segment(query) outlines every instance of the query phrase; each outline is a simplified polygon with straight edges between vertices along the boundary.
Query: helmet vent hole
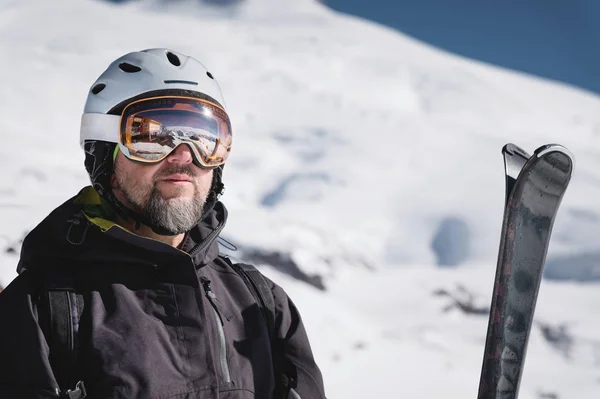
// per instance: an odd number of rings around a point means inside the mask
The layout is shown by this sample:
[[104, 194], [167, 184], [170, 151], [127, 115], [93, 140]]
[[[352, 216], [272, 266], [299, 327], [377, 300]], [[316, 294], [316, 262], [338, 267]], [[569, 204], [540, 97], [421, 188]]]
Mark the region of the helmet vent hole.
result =
[[119, 64], [119, 68], [125, 72], [130, 73], [140, 72], [141, 70], [141, 68], [137, 66], [133, 65], [129, 63], [124, 62], [124, 63]]
[[207, 73], [206, 73], [209, 78], [214, 79], [214, 75], [213, 77], [212, 73], [207, 71]]
[[170, 63], [175, 66], [179, 67], [181, 64], [181, 62], [178, 56], [171, 52], [167, 52], [166, 55]]
[[100, 93], [106, 86], [104, 83], [102, 83], [95, 85], [92, 89], [92, 93], [95, 94], [95, 95]]

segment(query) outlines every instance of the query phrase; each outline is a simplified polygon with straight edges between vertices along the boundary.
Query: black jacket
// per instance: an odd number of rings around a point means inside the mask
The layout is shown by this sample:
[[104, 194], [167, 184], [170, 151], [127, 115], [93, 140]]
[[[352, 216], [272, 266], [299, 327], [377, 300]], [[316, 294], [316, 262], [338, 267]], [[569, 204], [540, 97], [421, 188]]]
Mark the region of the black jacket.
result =
[[[58, 385], [49, 362], [49, 341], [38, 321], [39, 275], [67, 270], [74, 273], [77, 289], [83, 295], [84, 307], [78, 323], [77, 380], [84, 380], [90, 399], [135, 399], [231, 399], [270, 398], [274, 383], [270, 341], [266, 324], [253, 296], [240, 277], [220, 255], [216, 238], [226, 222], [226, 209], [219, 202], [203, 221], [187, 235], [181, 249], [135, 235], [103, 218], [104, 212], [96, 192], [88, 187], [54, 211], [27, 236], [24, 242], [18, 269], [19, 275], [0, 295], [0, 398], [55, 398]], [[316, 399], [325, 398], [321, 374], [314, 360], [306, 333], [297, 309], [281, 287], [270, 281], [275, 300], [277, 336], [282, 343], [284, 356], [296, 366], [299, 383], [291, 398]], [[214, 296], [214, 306], [210, 303], [206, 290], [207, 281]]]

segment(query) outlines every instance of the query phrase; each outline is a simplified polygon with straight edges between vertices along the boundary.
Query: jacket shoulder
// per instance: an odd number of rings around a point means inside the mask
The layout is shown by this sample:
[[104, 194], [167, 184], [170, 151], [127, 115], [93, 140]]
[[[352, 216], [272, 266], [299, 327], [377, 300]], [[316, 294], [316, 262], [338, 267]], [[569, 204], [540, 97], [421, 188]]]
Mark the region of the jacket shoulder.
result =
[[6, 288], [0, 292], [0, 315], [5, 308], [9, 308], [17, 302], [21, 301], [31, 295], [35, 292], [35, 286], [30, 272], [23, 272], [10, 282]]
[[[38, 321], [36, 305], [37, 299], [37, 291], [34, 279], [30, 272], [23, 272], [12, 281], [0, 294], [0, 323], [3, 327], [0, 331], [0, 393], [12, 392], [10, 389], [42, 391], [51, 392], [56, 384], [49, 365], [48, 356], [48, 345], [40, 327]], [[25, 397], [43, 397], [37, 395]]]

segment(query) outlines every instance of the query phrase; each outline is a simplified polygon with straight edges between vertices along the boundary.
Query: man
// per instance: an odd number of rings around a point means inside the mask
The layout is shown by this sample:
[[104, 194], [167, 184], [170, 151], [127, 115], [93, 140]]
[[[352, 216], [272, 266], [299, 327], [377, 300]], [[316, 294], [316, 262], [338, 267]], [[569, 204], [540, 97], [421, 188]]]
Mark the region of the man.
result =
[[128, 54], [114, 61], [91, 88], [82, 118], [81, 144], [85, 151], [85, 164], [93, 184], [55, 210], [25, 238], [18, 267], [19, 276], [0, 294], [0, 398], [159, 398], [163, 399], [324, 398], [324, 387], [297, 309], [281, 288], [249, 268], [241, 268], [219, 252], [217, 238], [228, 216], [225, 208], [218, 198], [223, 188], [221, 174], [232, 145], [231, 126], [218, 83], [199, 61], [171, 50], [153, 49]]

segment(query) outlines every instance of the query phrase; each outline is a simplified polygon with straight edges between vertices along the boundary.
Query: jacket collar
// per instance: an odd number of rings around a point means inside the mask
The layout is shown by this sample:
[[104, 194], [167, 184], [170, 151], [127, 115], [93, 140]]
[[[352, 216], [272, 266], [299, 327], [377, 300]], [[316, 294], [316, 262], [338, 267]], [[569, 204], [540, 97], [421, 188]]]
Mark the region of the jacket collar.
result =
[[[114, 213], [91, 186], [84, 188], [75, 196], [56, 209], [33, 230], [25, 238], [17, 271], [22, 272], [29, 265], [37, 264], [33, 260], [41, 260], [45, 263], [52, 258], [77, 261], [132, 262], [167, 256], [186, 256], [191, 257], [196, 267], [201, 267], [213, 261], [219, 254], [219, 247], [216, 239], [225, 225], [227, 217], [227, 210], [221, 202], [217, 202], [206, 214], [203, 220], [187, 233], [179, 249], [159, 241], [139, 236], [114, 222]], [[120, 245], [115, 245], [114, 239], [118, 240]]]

